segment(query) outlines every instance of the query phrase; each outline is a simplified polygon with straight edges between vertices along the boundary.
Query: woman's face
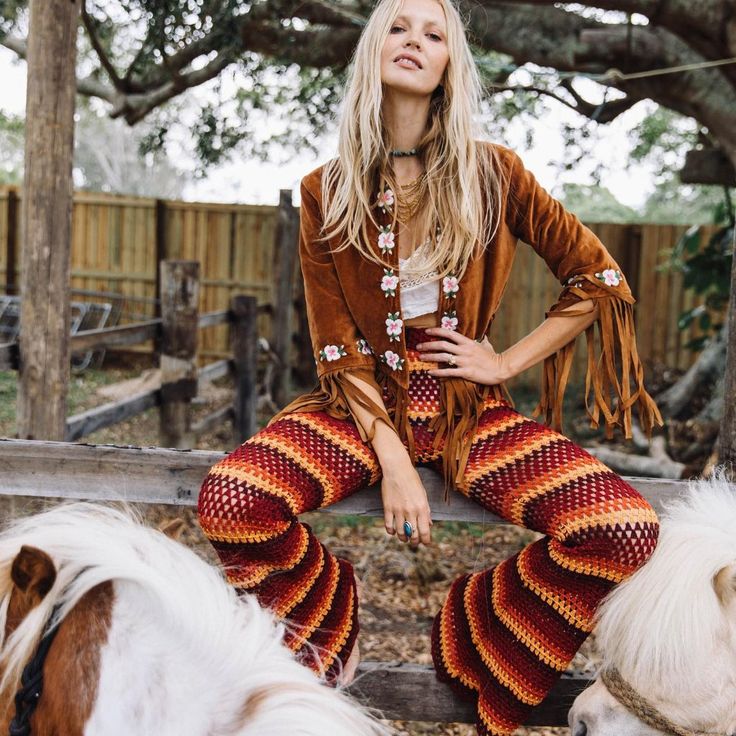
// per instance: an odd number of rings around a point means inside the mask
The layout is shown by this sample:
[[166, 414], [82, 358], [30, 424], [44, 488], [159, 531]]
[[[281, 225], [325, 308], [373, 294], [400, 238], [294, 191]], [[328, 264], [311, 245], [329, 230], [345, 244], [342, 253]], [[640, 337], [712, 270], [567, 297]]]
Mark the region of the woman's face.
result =
[[381, 78], [384, 85], [410, 95], [429, 96], [441, 82], [449, 59], [444, 11], [438, 0], [404, 0], [403, 5], [393, 22], [385, 41], [381, 55]]

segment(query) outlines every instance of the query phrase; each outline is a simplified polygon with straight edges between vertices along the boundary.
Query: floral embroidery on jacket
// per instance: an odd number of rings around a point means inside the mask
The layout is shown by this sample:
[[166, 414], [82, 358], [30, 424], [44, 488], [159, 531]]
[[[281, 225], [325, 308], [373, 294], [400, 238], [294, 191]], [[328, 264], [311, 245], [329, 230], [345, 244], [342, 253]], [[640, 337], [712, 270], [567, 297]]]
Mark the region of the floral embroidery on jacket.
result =
[[387, 327], [386, 331], [389, 336], [390, 341], [399, 341], [401, 332], [403, 325], [403, 321], [400, 317], [400, 312], [389, 312], [386, 320], [385, 321]]
[[344, 350], [344, 343], [338, 347], [337, 345], [327, 344], [319, 353], [321, 360], [333, 361], [347, 355], [347, 351]]
[[395, 236], [391, 229], [391, 225], [387, 225], [382, 227], [378, 237], [378, 246], [383, 254], [394, 249], [395, 243]]
[[379, 192], [376, 204], [381, 210], [385, 212], [390, 209], [394, 202], [394, 194], [392, 190], [387, 186], [383, 192]]
[[458, 325], [458, 320], [456, 310], [451, 310], [443, 312], [441, 323], [441, 327], [447, 329], [452, 330], [456, 330]]
[[359, 352], [365, 355], [372, 355], [373, 351], [365, 338], [360, 338], [356, 340], [356, 345]]
[[612, 269], [605, 269], [601, 272], [595, 273], [595, 277], [604, 282], [608, 286], [618, 286], [622, 278], [620, 271]]
[[459, 281], [455, 275], [451, 274], [452, 275], [445, 276], [442, 281], [443, 292], [446, 296], [453, 299], [459, 290]]
[[391, 350], [386, 350], [380, 357], [381, 362], [388, 364], [393, 370], [399, 370], [403, 369], [404, 359], [400, 358], [398, 354]]
[[393, 268], [384, 268], [384, 275], [381, 281], [381, 289], [383, 290], [386, 297], [395, 296], [396, 288], [399, 282], [399, 277], [394, 272]]

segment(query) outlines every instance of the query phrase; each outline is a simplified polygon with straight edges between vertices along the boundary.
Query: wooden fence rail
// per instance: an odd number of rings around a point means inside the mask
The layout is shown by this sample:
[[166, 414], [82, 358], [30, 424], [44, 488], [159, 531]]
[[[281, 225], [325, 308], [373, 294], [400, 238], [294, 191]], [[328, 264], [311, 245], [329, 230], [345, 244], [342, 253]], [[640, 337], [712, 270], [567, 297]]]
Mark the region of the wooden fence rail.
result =
[[[21, 440], [0, 440], [0, 494], [69, 499], [196, 505], [201, 482], [211, 466], [226, 455], [218, 452], [87, 445]], [[432, 666], [394, 662], [362, 662], [348, 691], [366, 704], [378, 708], [390, 719], [472, 723], [476, 714], [470, 704], [460, 701], [447, 686], [437, 681]], [[433, 520], [471, 521], [486, 524], [508, 524], [458, 493], [452, 495], [450, 505], [444, 504], [442, 480], [437, 473], [421, 466], [418, 471], [428, 495]], [[567, 713], [574, 699], [590, 682], [584, 675], [569, 670], [531, 715], [526, 726], [566, 726]], [[320, 511], [324, 513], [382, 517], [380, 486], [376, 484]], [[660, 511], [665, 500], [678, 496], [686, 487], [686, 481], [639, 478], [625, 478]]]
[[[233, 298], [231, 308], [200, 315], [197, 306], [199, 264], [195, 262], [166, 261], [159, 271], [164, 282], [164, 317], [129, 325], [85, 331], [70, 336], [70, 352], [75, 353], [132, 345], [156, 339], [161, 346], [161, 386], [138, 392], [67, 418], [65, 441], [75, 441], [93, 432], [129, 419], [153, 407], [160, 408], [160, 443], [165, 446], [186, 448], [193, 446], [195, 437], [228, 421], [233, 421], [234, 439], [240, 443], [256, 431], [256, 371], [258, 348], [257, 317], [268, 305], [257, 306], [254, 296], [238, 295]], [[235, 396], [232, 406], [221, 408], [196, 422], [191, 422], [191, 401], [197, 396], [199, 379], [214, 380], [230, 374], [235, 378]], [[229, 330], [234, 358], [218, 360], [197, 369], [197, 337], [200, 330], [225, 325]], [[16, 343], [0, 344], [0, 370], [13, 370], [18, 368], [18, 348]]]

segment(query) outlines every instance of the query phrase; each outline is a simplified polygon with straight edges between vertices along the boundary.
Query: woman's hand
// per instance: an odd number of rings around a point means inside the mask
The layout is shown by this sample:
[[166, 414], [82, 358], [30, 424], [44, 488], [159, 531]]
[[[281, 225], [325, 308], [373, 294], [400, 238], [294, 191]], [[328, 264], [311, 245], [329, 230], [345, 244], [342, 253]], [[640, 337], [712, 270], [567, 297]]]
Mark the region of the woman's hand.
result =
[[456, 331], [440, 327], [431, 327], [424, 330], [429, 334], [437, 337], [436, 340], [426, 341], [416, 346], [422, 355], [423, 360], [441, 363], [447, 363], [453, 357], [456, 365], [429, 370], [427, 374], [438, 377], [459, 377], [482, 384], [494, 385], [510, 379], [511, 375], [503, 354], [496, 353], [486, 335], [480, 343]]
[[407, 542], [407, 537], [403, 530], [404, 520], [412, 523], [413, 531], [410, 541], [411, 547], [417, 547], [420, 542], [428, 546], [431, 542], [430, 528], [432, 524], [427, 494], [416, 469], [407, 454], [405, 459], [400, 456], [393, 461], [382, 463], [383, 478], [381, 484], [381, 493], [384, 512], [384, 524], [388, 534], [396, 534], [402, 542]]

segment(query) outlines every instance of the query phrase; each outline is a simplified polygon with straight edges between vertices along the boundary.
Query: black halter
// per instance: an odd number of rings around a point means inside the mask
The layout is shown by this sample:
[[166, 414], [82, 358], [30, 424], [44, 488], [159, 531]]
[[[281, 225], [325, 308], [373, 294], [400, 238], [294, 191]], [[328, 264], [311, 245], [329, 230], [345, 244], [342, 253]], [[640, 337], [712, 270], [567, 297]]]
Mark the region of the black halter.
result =
[[44, 633], [33, 656], [23, 669], [20, 685], [15, 696], [15, 714], [9, 726], [9, 736], [31, 736], [30, 720], [36, 708], [43, 689], [43, 669], [46, 657], [59, 628], [59, 624], [49, 629], [49, 622], [53, 620], [59, 608], [57, 604], [52, 610], [51, 614], [45, 625]]

